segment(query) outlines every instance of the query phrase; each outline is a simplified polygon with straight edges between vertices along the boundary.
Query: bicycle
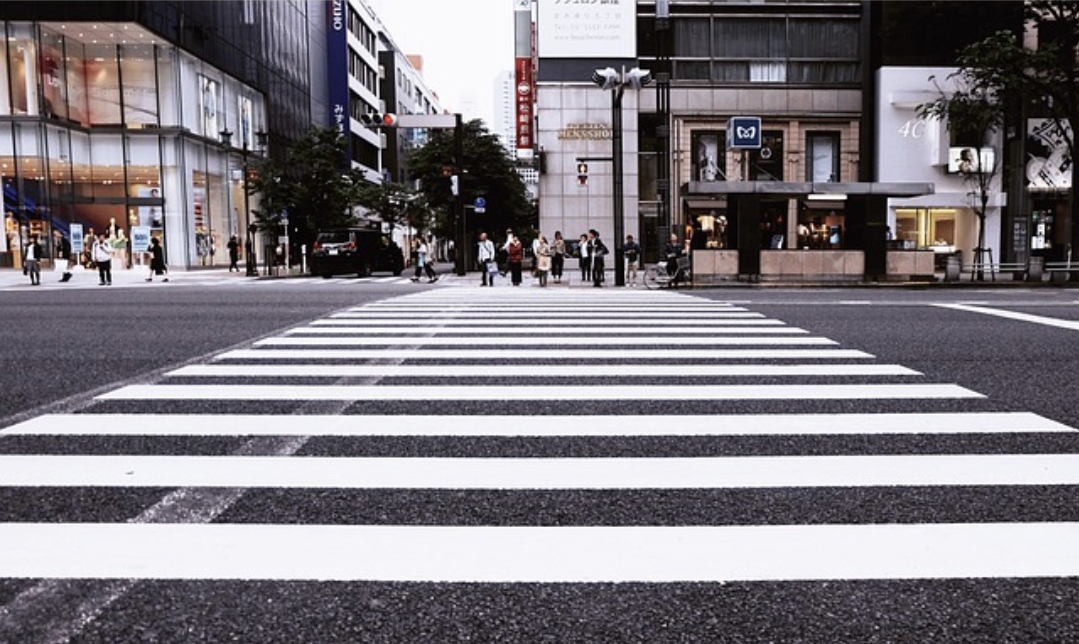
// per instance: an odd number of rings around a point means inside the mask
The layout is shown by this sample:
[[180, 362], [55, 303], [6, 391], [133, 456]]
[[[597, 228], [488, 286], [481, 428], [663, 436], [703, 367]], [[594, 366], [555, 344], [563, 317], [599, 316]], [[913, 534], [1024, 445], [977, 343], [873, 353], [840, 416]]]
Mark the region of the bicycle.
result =
[[672, 288], [680, 284], [689, 285], [692, 281], [689, 257], [677, 257], [677, 270], [672, 274], [668, 273], [666, 262], [646, 266], [643, 282], [648, 289], [657, 289], [665, 286]]

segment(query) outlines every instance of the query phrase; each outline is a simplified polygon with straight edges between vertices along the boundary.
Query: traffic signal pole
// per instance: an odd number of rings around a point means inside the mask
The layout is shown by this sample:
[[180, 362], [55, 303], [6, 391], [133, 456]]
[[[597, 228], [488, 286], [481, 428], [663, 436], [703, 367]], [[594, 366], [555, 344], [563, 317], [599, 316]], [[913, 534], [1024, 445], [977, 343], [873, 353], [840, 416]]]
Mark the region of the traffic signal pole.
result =
[[454, 146], [455, 168], [459, 183], [454, 199], [457, 238], [454, 251], [455, 265], [455, 271], [458, 276], [466, 276], [466, 247], [468, 243], [466, 236], [466, 228], [463, 191], [463, 144], [464, 136], [462, 115], [458, 112], [455, 116]]

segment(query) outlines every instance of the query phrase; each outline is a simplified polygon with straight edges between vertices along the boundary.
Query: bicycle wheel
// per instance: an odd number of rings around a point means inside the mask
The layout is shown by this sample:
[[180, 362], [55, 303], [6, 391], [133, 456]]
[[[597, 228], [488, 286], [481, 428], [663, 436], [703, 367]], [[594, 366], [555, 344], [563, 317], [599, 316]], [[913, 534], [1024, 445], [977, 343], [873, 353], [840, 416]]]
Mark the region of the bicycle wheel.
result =
[[649, 289], [658, 289], [666, 283], [667, 279], [665, 272], [662, 275], [656, 267], [650, 267], [646, 269], [644, 276], [644, 284]]

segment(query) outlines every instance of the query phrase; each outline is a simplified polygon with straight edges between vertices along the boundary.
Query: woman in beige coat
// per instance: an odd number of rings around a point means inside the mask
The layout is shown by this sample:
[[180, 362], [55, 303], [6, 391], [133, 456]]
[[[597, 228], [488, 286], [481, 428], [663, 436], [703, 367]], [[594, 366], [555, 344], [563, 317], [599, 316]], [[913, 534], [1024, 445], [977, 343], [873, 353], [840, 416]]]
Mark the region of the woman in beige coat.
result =
[[536, 273], [541, 287], [546, 287], [548, 273], [551, 268], [551, 248], [545, 236], [540, 235], [536, 251]]

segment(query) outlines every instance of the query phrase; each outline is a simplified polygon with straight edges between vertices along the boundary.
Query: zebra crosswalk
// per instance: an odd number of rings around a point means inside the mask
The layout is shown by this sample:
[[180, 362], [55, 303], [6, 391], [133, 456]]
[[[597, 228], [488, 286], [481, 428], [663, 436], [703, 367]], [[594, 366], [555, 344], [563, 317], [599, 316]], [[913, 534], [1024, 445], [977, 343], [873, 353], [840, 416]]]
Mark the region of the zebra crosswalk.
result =
[[[1023, 578], [1063, 584], [1079, 575], [1079, 517], [1058, 502], [1079, 487], [1079, 454], [1060, 448], [1077, 430], [1030, 412], [998, 408], [980, 392], [933, 377], [738, 306], [675, 293], [635, 291], [490, 293], [483, 289], [439, 289], [358, 306], [170, 371], [159, 380], [105, 391], [84, 411], [41, 415], [0, 431], [0, 639], [18, 632], [22, 641], [46, 641], [128, 619], [113, 604], [163, 583], [204, 582], [236, 594], [230, 583], [420, 584], [430, 595], [552, 583], [587, 605], [601, 584], [633, 584], [660, 603], [689, 583], [772, 593], [771, 615], [782, 614], [785, 589], [812, 582], [817, 597], [856, 603], [859, 583], [886, 594], [918, 584], [996, 583]], [[31, 617], [44, 611], [70, 617], [26, 639]], [[122, 518], [99, 503], [103, 493], [140, 507]], [[74, 601], [60, 583], [97, 581]], [[914, 601], [896, 623], [921, 619]], [[730, 641], [789, 641], [761, 639], [729, 630]], [[382, 619], [406, 623], [414, 617], [405, 611]]]

